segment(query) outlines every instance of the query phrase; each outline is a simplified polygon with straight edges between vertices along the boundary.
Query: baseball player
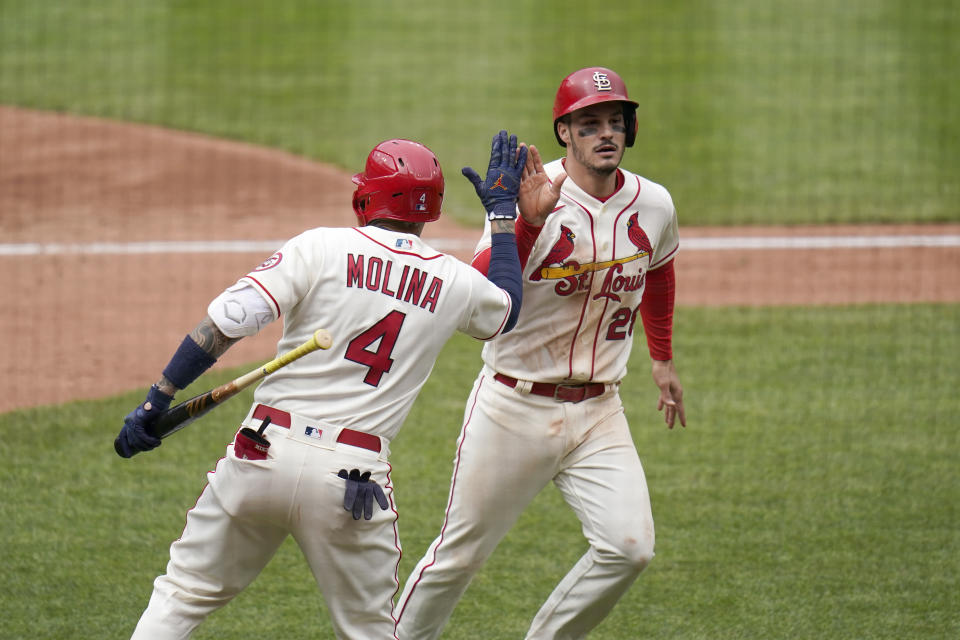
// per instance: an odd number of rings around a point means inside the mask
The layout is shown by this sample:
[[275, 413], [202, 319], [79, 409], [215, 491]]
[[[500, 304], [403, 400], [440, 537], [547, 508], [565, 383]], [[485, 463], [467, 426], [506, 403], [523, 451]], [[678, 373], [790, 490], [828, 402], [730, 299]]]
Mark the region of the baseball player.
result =
[[[528, 630], [527, 639], [581, 639], [604, 618], [654, 556], [654, 527], [644, 472], [625, 418], [620, 393], [634, 336], [642, 323], [653, 364], [652, 370], [667, 425], [686, 424], [681, 386], [672, 361], [673, 262], [678, 246], [678, 223], [671, 197], [663, 187], [618, 167], [626, 147], [633, 146], [637, 134], [636, 103], [629, 99], [623, 80], [608, 68], [579, 69], [563, 80], [557, 92], [553, 112], [556, 137], [567, 156], [543, 166], [536, 148], [531, 145], [520, 193], [516, 235], [523, 272], [524, 306], [514, 330], [487, 343], [482, 351], [483, 365], [468, 400], [456, 451], [449, 500], [441, 531], [409, 577], [397, 604], [400, 640], [437, 638], [471, 579], [529, 503], [552, 480], [582, 523], [589, 548], [540, 608]], [[487, 269], [492, 249], [490, 233], [484, 234], [473, 262], [480, 269]]]
[[118, 451], [127, 457], [160, 445], [147, 428], [170, 403], [174, 394], [200, 375], [231, 344], [283, 316], [284, 330], [277, 348], [281, 353], [309, 338], [318, 327], [327, 329], [335, 341], [330, 349], [305, 356], [269, 376], [255, 389], [253, 405], [187, 518], [181, 537], [172, 544], [166, 574], [156, 579], [152, 596], [132, 637], [139, 639], [186, 639], [208, 614], [226, 604], [256, 577], [288, 535], [292, 535], [304, 553], [328, 607], [337, 637], [363, 640], [395, 638], [393, 599], [399, 588], [397, 571], [400, 555], [396, 510], [390, 476], [389, 443], [401, 426], [446, 340], [458, 330], [485, 341], [506, 332], [514, 326], [521, 304], [520, 268], [513, 231], [518, 189], [528, 150], [503, 130], [493, 140], [490, 163], [485, 181], [469, 167], [464, 169], [485, 205], [492, 234], [492, 257], [489, 276], [428, 246], [420, 237], [424, 224], [439, 218], [445, 181], [434, 153], [418, 142], [396, 139], [380, 143], [369, 154], [364, 172], [354, 176], [353, 206], [361, 226], [353, 228], [316, 228], [302, 233], [212, 301], [206, 318], [184, 341], [143, 403], [128, 415], [118, 438]]

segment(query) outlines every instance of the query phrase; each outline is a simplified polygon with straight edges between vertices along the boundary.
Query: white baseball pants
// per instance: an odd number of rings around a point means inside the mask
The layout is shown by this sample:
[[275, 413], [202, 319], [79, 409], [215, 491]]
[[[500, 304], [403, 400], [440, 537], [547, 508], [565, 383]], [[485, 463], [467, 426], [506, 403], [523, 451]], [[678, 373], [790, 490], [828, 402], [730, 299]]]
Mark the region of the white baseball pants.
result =
[[[189, 511], [181, 538], [172, 544], [166, 574], [155, 579], [153, 594], [132, 637], [136, 640], [185, 640], [210, 613], [227, 604], [260, 573], [288, 535], [292, 535], [304, 553], [328, 608], [337, 637], [361, 640], [394, 639], [393, 599], [399, 587], [397, 573], [400, 554], [386, 440], [380, 453], [336, 441], [340, 430], [293, 416], [289, 429], [270, 424], [263, 435], [271, 442], [268, 459], [255, 461], [236, 458], [232, 443], [212, 473], [194, 508]], [[392, 507], [384, 512], [375, 503], [372, 520], [355, 520], [343, 507], [345, 481], [336, 474], [343, 469], [372, 470], [371, 478], [381, 485]], [[252, 629], [251, 635], [262, 635], [269, 626], [269, 611], [264, 612], [266, 628]], [[257, 430], [260, 421], [248, 417], [243, 423]], [[321, 428], [323, 432], [307, 431], [306, 427]]]
[[492, 379], [493, 372], [485, 368], [477, 379], [465, 410], [464, 424], [458, 440], [449, 500], [443, 528], [406, 582], [397, 607], [399, 640], [437, 639], [472, 578], [532, 499], [552, 480], [579, 519], [590, 548], [555, 588], [534, 618], [526, 636], [527, 640], [581, 639], [604, 618], [654, 556], [654, 527], [645, 475], [629, 431], [617, 389], [581, 403], [560, 402], [548, 397], [522, 394]]

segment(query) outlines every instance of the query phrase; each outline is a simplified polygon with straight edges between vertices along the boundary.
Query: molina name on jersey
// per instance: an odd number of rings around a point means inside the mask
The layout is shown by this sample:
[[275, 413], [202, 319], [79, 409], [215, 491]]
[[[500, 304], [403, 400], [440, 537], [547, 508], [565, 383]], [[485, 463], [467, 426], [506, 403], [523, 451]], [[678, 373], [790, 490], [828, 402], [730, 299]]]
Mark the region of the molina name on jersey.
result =
[[443, 279], [408, 264], [398, 267], [399, 275], [393, 273], [395, 262], [390, 259], [385, 260], [377, 256], [368, 257], [362, 254], [348, 253], [346, 286], [350, 288], [355, 287], [375, 291], [422, 308], [434, 313], [443, 287]]
[[[276, 318], [284, 317], [284, 333], [277, 350], [280, 354], [307, 340], [317, 328], [327, 328], [334, 340], [332, 348], [300, 359], [267, 377], [254, 393], [255, 401], [294, 413], [392, 438], [402, 423], [444, 344], [456, 330], [485, 341], [499, 334], [505, 326], [512, 305], [508, 294], [467, 264], [431, 248], [418, 237], [369, 226], [357, 228], [316, 228], [294, 237], [261, 266], [240, 279], [251, 286], [268, 302]], [[342, 360], [353, 362], [355, 374], [343, 375]], [[315, 326], [319, 318], [326, 326]]]

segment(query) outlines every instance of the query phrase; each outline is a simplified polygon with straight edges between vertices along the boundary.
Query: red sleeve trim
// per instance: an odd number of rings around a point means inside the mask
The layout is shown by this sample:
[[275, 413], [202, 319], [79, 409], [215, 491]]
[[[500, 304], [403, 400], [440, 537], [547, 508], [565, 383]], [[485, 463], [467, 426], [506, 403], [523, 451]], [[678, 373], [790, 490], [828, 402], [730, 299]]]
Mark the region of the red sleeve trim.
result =
[[265, 286], [255, 278], [249, 275], [243, 277], [256, 285], [267, 297], [268, 295], [270, 301], [272, 302], [275, 309], [277, 318], [281, 317], [281, 310], [279, 305], [275, 298]]
[[522, 216], [518, 216], [515, 227], [517, 240], [518, 252], [521, 268], [525, 268], [527, 262], [533, 246], [542, 230], [543, 226], [535, 226], [525, 222]]
[[[521, 269], [525, 267], [533, 247], [542, 229], [542, 226], [538, 227], [525, 222], [522, 217], [518, 217], [515, 226], [516, 239]], [[476, 269], [485, 275], [488, 274], [490, 260], [491, 248], [488, 247], [475, 254], [470, 264]]]
[[674, 264], [672, 260], [660, 268], [647, 272], [645, 288], [640, 307], [641, 316], [651, 358], [655, 360], [672, 360], [672, 329], [675, 298], [675, 275]]
[[471, 262], [471, 266], [472, 266], [486, 276], [488, 274], [492, 249], [488, 246], [474, 256]]

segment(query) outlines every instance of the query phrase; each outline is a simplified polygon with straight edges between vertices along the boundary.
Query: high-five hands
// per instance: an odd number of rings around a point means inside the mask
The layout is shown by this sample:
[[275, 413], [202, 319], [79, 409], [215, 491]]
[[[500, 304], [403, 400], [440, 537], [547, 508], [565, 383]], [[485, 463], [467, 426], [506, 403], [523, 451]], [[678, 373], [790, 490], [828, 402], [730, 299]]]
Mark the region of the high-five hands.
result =
[[371, 520], [373, 512], [373, 503], [374, 497], [381, 509], [385, 510], [389, 509], [389, 503], [382, 489], [376, 482], [369, 479], [372, 472], [368, 471], [362, 473], [357, 469], [351, 469], [348, 474], [347, 469], [340, 469], [338, 476], [346, 480], [346, 488], [344, 496], [343, 506], [346, 511], [352, 511], [353, 519], [358, 521], [362, 514], [365, 520]]
[[567, 177], [566, 173], [562, 172], [551, 182], [544, 169], [540, 154], [535, 146], [530, 145], [518, 195], [518, 205], [520, 214], [528, 224], [538, 227], [544, 224], [548, 215], [554, 210], [560, 196], [562, 184]]
[[492, 140], [490, 160], [485, 180], [481, 179], [478, 173], [470, 167], [464, 167], [461, 172], [473, 185], [478, 196], [486, 209], [488, 220], [506, 219], [511, 220], [516, 218], [516, 203], [527, 156], [527, 148], [525, 144], [518, 147], [516, 135], [508, 135], [507, 131], [501, 130]]

